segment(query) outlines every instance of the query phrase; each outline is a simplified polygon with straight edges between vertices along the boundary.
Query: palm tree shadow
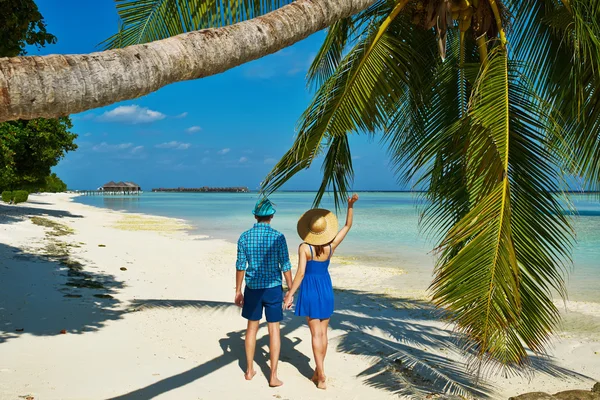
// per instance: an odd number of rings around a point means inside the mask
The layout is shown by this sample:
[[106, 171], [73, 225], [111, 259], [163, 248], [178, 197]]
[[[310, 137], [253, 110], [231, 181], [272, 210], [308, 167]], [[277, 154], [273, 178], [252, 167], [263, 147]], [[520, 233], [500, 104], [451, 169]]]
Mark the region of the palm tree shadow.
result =
[[[8, 205], [0, 203], [0, 224], [10, 224], [20, 222], [24, 220], [24, 218], [29, 218], [35, 216], [41, 216], [43, 217], [48, 216], [58, 218], [82, 218], [82, 215], [72, 213], [68, 211], [34, 207], [27, 207], [27, 203], [16, 205]], [[46, 203], [31, 201], [29, 203], [41, 205]]]
[[[364, 379], [367, 385], [412, 398], [425, 398], [433, 394], [450, 394], [481, 399], [494, 397], [495, 388], [483, 379], [478, 379], [465, 362], [459, 360], [475, 356], [464, 352], [464, 337], [450, 328], [442, 328], [429, 322], [437, 321], [444, 315], [429, 302], [411, 299], [404, 299], [383, 295], [350, 290], [343, 292], [343, 296], [339, 296], [341, 304], [331, 320], [332, 328], [348, 331], [338, 343], [337, 351], [373, 358], [372, 366], [356, 376]], [[563, 379], [592, 379], [586, 376], [559, 366], [551, 358], [533, 355], [528, 369], [516, 371], [524, 375], [539, 373]], [[366, 333], [374, 330], [384, 335]]]
[[0, 243], [0, 321], [0, 345], [11, 340], [16, 340], [23, 335], [48, 336], [62, 335], [61, 331], [79, 335], [102, 329], [108, 322], [123, 318], [123, 312], [120, 306], [121, 302], [112, 296], [123, 287], [123, 282], [113, 275], [94, 271], [92, 263], [80, 257], [74, 258], [69, 255], [53, 256]]

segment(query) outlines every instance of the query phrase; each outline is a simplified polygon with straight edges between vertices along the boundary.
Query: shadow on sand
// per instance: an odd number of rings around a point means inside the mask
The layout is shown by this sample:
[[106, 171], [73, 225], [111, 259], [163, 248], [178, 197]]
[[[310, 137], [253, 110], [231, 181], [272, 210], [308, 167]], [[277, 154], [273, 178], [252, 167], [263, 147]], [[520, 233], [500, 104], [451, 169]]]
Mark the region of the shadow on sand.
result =
[[[398, 395], [404, 395], [413, 398], [423, 398], [433, 393], [450, 393], [482, 399], [493, 397], [494, 389], [484, 382], [475, 383], [475, 376], [468, 372], [464, 363], [457, 360], [459, 352], [456, 334], [449, 330], [437, 328], [432, 322], [439, 320], [439, 313], [427, 302], [356, 291], [345, 291], [337, 296], [336, 312], [331, 319], [331, 328], [345, 332], [338, 340], [337, 351], [350, 354], [359, 354], [373, 359], [373, 365], [358, 375], [368, 385]], [[109, 400], [150, 399], [188, 384], [232, 363], [238, 363], [242, 372], [245, 367], [243, 330], [228, 333], [226, 337], [218, 342], [223, 354], [194, 368]], [[313, 371], [309, 363], [311, 355], [303, 354], [295, 348], [302, 341], [292, 333], [305, 324], [303, 318], [287, 317], [281, 327], [282, 341], [281, 361], [290, 363], [304, 376], [309, 378]], [[235, 305], [226, 302], [173, 300], [137, 300], [133, 305], [139, 310], [150, 308], [193, 308], [201, 312], [219, 312]], [[587, 377], [555, 365], [550, 359], [533, 357], [535, 372], [568, 379], [582, 379]], [[269, 375], [268, 354], [261, 352], [255, 358], [265, 377]], [[258, 351], [267, 345], [268, 337], [264, 335], [257, 344]], [[433, 353], [429, 349], [443, 350], [444, 356]], [[365, 333], [379, 331], [378, 335]]]
[[87, 265], [85, 272], [79, 270], [86, 260], [78, 260], [78, 264], [74, 264], [72, 260], [59, 259], [26, 251], [0, 243], [0, 345], [6, 341], [18, 338], [21, 334], [44, 335], [57, 335], [64, 331], [71, 334], [79, 334], [100, 329], [107, 321], [121, 318], [122, 311], [118, 310], [119, 301], [110, 297], [123, 285], [114, 276], [93, 272], [93, 266]]
[[[68, 217], [69, 218], [81, 218], [81, 215], [71, 213], [67, 211], [42, 208], [35, 208], [20, 204], [18, 205], [7, 205], [0, 202], [0, 224], [8, 224], [22, 221], [24, 217], [45, 216], [60, 218]], [[40, 202], [28, 201], [33, 204], [45, 204]]]

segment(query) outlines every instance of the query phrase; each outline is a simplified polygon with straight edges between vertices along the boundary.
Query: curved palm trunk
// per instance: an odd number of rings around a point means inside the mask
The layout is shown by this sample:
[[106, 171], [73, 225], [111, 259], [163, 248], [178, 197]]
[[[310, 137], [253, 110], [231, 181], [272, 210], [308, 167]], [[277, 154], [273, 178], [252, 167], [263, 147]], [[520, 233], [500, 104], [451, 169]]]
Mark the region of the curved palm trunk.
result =
[[299, 0], [263, 16], [223, 28], [201, 30], [146, 44], [131, 46], [126, 48], [81, 55], [59, 55], [6, 58], [0, 58], [0, 122], [8, 120], [63, 116], [145, 95], [171, 83], [200, 78], [220, 73], [239, 65], [257, 59], [291, 45], [343, 18], [364, 10], [376, 0]]

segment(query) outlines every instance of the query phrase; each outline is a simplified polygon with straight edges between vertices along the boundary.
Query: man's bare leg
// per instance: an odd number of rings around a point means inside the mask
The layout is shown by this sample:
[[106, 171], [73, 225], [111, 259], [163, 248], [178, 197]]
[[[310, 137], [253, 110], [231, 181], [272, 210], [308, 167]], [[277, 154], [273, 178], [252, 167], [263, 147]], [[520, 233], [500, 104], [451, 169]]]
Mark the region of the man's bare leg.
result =
[[274, 323], [268, 323], [269, 339], [270, 363], [271, 369], [271, 373], [269, 381], [269, 385], [272, 387], [277, 387], [283, 385], [282, 381], [278, 379], [277, 370], [280, 352], [281, 343], [280, 336], [280, 325], [279, 321]]
[[245, 347], [247, 363], [247, 367], [245, 375], [245, 380], [250, 380], [256, 375], [256, 371], [254, 369], [254, 357], [256, 345], [256, 339], [259, 326], [259, 321], [252, 321], [248, 320], [247, 329], [245, 339]]

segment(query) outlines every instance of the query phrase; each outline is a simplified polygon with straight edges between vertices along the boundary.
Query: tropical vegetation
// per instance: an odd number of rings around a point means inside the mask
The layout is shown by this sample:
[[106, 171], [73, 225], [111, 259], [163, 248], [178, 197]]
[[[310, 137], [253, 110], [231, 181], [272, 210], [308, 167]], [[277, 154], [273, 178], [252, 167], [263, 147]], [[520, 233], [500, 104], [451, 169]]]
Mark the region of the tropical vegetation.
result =
[[15, 191], [3, 191], [1, 195], [1, 198], [3, 202], [8, 203], [19, 204], [17, 203], [27, 202], [29, 193], [27, 191], [23, 190], [17, 190]]
[[13, 198], [13, 194], [12, 191], [3, 191], [1, 194], [1, 198], [3, 202], [7, 203], [11, 202]]
[[[48, 187], [52, 192], [62, 187], [57, 182], [61, 180], [50, 171], [68, 151], [74, 151], [77, 147], [74, 141], [78, 135], [71, 132], [72, 124], [68, 117], [51, 119], [18, 120], [0, 123], [0, 190], [26, 189], [30, 192], [43, 191]], [[33, 0], [14, 1], [0, 0], [0, 53], [0, 57], [7, 57], [25, 54], [25, 45], [34, 45], [42, 47], [56, 42], [56, 38], [46, 31], [46, 26], [42, 16]]]

